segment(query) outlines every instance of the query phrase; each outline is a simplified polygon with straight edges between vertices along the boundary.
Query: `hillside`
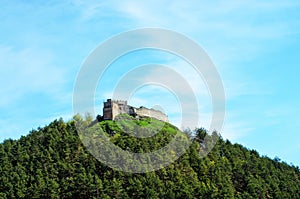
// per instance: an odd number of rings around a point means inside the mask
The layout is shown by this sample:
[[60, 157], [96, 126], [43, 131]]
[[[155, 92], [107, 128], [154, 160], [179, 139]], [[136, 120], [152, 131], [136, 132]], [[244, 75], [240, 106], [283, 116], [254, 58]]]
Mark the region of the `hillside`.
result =
[[[62, 119], [54, 121], [47, 126], [31, 131], [29, 135], [23, 136], [18, 140], [5, 140], [0, 146], [0, 198], [116, 198], [300, 198], [300, 173], [298, 167], [291, 166], [277, 159], [273, 160], [267, 157], [262, 157], [254, 150], [250, 150], [238, 144], [232, 144], [227, 140], [220, 139], [214, 149], [204, 158], [200, 158], [199, 151], [204, 149], [200, 142], [207, 133], [205, 129], [200, 128], [195, 130], [192, 144], [187, 152], [171, 165], [156, 171], [138, 174], [126, 173], [109, 168], [93, 157], [82, 144], [75, 126], [75, 121], [86, 127], [91, 121], [90, 119], [84, 120], [78, 117], [66, 123]], [[164, 146], [178, 133], [178, 129], [170, 124], [165, 125], [156, 135], [150, 138], [135, 138], [123, 132], [114, 121], [103, 121], [90, 128], [102, 129], [104, 133], [108, 134], [112, 143], [124, 149], [135, 152], [146, 152], [156, 150]], [[133, 122], [146, 131], [157, 129], [158, 121], [149, 122], [149, 117]], [[132, 124], [123, 124], [130, 129]], [[187, 135], [181, 133], [183, 137]]]

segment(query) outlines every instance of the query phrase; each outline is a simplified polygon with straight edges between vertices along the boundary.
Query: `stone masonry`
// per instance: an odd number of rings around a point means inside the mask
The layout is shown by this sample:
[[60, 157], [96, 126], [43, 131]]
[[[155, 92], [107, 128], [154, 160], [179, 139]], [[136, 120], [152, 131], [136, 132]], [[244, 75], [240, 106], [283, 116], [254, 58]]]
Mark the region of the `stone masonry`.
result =
[[127, 104], [127, 102], [128, 101], [106, 99], [108, 100], [104, 102], [103, 111], [103, 119], [106, 120], [114, 120], [117, 115], [122, 114], [128, 114], [135, 117], [149, 117], [157, 119], [168, 123], [168, 119], [167, 115], [160, 111], [155, 109], [149, 109], [145, 107], [142, 106], [139, 108], [134, 107]]

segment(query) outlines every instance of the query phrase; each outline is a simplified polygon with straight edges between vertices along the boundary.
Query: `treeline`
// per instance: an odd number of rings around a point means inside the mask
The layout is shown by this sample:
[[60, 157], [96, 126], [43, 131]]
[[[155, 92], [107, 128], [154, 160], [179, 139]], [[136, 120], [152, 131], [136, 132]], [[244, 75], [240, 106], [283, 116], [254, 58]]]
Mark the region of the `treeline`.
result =
[[[260, 157], [256, 151], [247, 149], [239, 144], [232, 144], [227, 140], [219, 139], [215, 147], [206, 157], [202, 158], [199, 154], [200, 150], [205, 150], [201, 140], [208, 134], [204, 128], [196, 129], [193, 136], [188, 138], [193, 140], [192, 144], [184, 155], [170, 165], [159, 170], [140, 174], [127, 173], [112, 169], [101, 163], [88, 152], [82, 143], [75, 125], [76, 122], [83, 126], [87, 126], [90, 122], [75, 116], [73, 121], [65, 122], [61, 119], [54, 121], [46, 127], [31, 131], [29, 135], [22, 137], [18, 140], [5, 140], [0, 146], [0, 199], [11, 198], [248, 198], [300, 198], [300, 175], [299, 168], [282, 162], [277, 159], [273, 160], [267, 157]], [[111, 141], [116, 145], [127, 150], [136, 151], [151, 151], [156, 150], [164, 146], [178, 133], [178, 129], [170, 124], [164, 125], [155, 136], [148, 138], [135, 138], [122, 131], [122, 128], [139, 128], [146, 132], [157, 128], [160, 122], [147, 118], [127, 123], [119, 124], [115, 121], [103, 121], [94, 125], [99, 129], [111, 137]]]

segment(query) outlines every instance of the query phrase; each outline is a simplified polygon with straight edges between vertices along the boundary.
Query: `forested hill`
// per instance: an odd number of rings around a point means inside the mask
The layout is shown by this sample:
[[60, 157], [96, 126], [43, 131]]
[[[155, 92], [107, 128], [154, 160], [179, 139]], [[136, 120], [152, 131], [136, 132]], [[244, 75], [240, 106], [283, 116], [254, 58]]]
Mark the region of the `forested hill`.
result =
[[[0, 199], [11, 198], [248, 198], [300, 198], [300, 173], [298, 167], [291, 166], [285, 163], [265, 157], [260, 157], [256, 151], [247, 149], [239, 144], [232, 144], [227, 140], [220, 139], [215, 147], [205, 158], [201, 158], [199, 153], [204, 147], [201, 141], [206, 133], [204, 129], [196, 129], [196, 137], [190, 138], [194, 140], [188, 151], [171, 165], [153, 172], [135, 174], [118, 171], [110, 168], [95, 159], [83, 146], [75, 127], [75, 120], [86, 125], [90, 122], [77, 117], [73, 121], [66, 122], [57, 119], [47, 126], [31, 131], [29, 135], [22, 137], [18, 140], [5, 140], [0, 146]], [[110, 135], [111, 141], [122, 148], [134, 151], [152, 151], [163, 147], [178, 132], [177, 128], [169, 124], [165, 125], [160, 132], [151, 138], [134, 138], [120, 130], [114, 121], [103, 121], [94, 125]], [[158, 122], [150, 122], [149, 118], [133, 121], [146, 129], [153, 129]]]

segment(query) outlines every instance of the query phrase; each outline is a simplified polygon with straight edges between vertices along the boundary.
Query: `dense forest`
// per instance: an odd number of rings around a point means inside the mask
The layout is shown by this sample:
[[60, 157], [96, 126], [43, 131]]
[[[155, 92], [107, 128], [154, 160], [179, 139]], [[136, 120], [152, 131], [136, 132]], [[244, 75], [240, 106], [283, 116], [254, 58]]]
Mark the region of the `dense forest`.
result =
[[[155, 136], [147, 138], [137, 138], [124, 132], [115, 121], [101, 121], [92, 126], [90, 118], [85, 119], [75, 116], [73, 120], [65, 122], [61, 119], [54, 121], [45, 127], [32, 130], [28, 135], [16, 140], [9, 139], [0, 144], [0, 199], [11, 198], [248, 198], [300, 198], [300, 175], [299, 168], [282, 162], [277, 157], [273, 160], [267, 157], [262, 157], [254, 150], [250, 150], [238, 144], [233, 144], [229, 141], [221, 138], [211, 152], [204, 159], [198, 154], [206, 148], [202, 143], [204, 136], [216, 136], [216, 132], [211, 134], [201, 127], [191, 132], [183, 133], [171, 124], [165, 124]], [[78, 132], [78, 124], [85, 128], [90, 128], [96, 132], [93, 136], [100, 132], [110, 137], [111, 142], [123, 149], [139, 152], [144, 152], [156, 150], [164, 146], [178, 133], [192, 140], [192, 144], [184, 155], [168, 166], [158, 170], [139, 174], [124, 172], [110, 168], [93, 157], [83, 145]], [[152, 131], [161, 122], [143, 118], [124, 125], [127, 129], [141, 127], [145, 131]]]

